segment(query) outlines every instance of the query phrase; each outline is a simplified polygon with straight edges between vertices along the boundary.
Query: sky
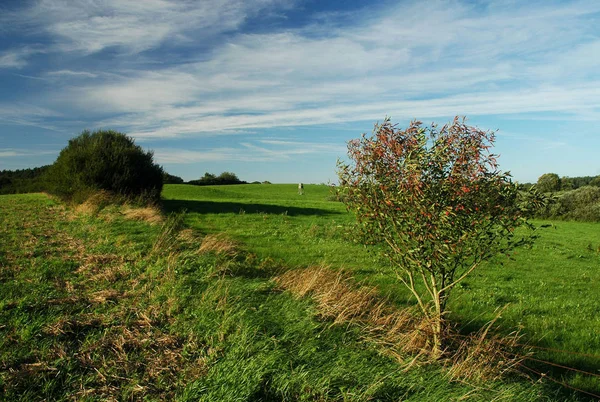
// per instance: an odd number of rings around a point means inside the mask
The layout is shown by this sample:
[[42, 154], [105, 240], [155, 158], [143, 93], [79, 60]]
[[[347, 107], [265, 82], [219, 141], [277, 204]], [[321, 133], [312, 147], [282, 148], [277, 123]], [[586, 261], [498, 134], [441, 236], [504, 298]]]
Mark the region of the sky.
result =
[[0, 170], [34, 167], [51, 164], [70, 139], [85, 130], [114, 129], [130, 135], [142, 148], [153, 150], [155, 160], [170, 173], [191, 181], [209, 173], [233, 172], [246, 181], [325, 183], [336, 181], [336, 160], [346, 155], [346, 142], [372, 130], [375, 123], [389, 117], [402, 128], [414, 119], [442, 125], [457, 115], [466, 116], [470, 125], [498, 132], [494, 150], [503, 171], [510, 171], [517, 182], [534, 182], [544, 173], [553, 172], [563, 176], [600, 176], [600, 1], [580, 1], [458, 1], [199, 0], [1, 0], [0, 9]]

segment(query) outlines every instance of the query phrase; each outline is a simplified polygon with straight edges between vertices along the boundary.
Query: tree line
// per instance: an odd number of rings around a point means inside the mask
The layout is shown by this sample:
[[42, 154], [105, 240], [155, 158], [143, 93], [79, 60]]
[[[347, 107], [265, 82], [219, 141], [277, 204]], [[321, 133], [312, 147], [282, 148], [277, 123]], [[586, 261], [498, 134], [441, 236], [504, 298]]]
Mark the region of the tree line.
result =
[[555, 173], [545, 173], [539, 177], [536, 183], [521, 183], [519, 188], [526, 190], [531, 189], [534, 185], [538, 191], [543, 193], [565, 191], [575, 190], [587, 186], [600, 187], [600, 176], [561, 177]]
[[46, 188], [44, 175], [50, 167], [50, 165], [46, 165], [44, 166], [26, 169], [10, 170], [4, 170], [0, 171], [0, 194], [6, 194], [25, 193], [46, 191]]

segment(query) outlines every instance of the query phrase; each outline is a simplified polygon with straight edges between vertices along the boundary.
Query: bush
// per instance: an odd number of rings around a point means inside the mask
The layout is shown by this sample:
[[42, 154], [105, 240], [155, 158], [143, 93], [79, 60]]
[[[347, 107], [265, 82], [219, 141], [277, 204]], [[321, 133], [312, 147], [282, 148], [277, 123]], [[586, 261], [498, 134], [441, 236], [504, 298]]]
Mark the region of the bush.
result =
[[350, 141], [348, 145], [349, 164], [339, 162], [339, 190], [348, 209], [354, 212], [367, 244], [381, 244], [385, 254], [395, 267], [398, 279], [411, 291], [431, 327], [432, 340], [431, 351], [433, 356], [441, 356], [446, 328], [444, 321], [447, 300], [451, 290], [482, 262], [500, 253], [505, 253], [531, 239], [516, 237], [514, 230], [521, 225], [528, 225], [529, 203], [523, 203], [517, 185], [513, 184], [509, 174], [498, 170], [496, 159], [489, 151], [494, 141], [494, 133], [467, 126], [463, 120], [457, 119], [439, 129], [435, 126], [423, 127], [421, 122], [412, 122], [406, 130], [399, 129], [387, 119], [380, 125], [376, 125], [372, 136]]
[[145, 201], [158, 201], [163, 185], [163, 169], [153, 162], [153, 155], [151, 151], [146, 152], [140, 147], [135, 144], [133, 139], [121, 133], [114, 131], [96, 131], [92, 133], [86, 130], [79, 136], [70, 140], [68, 146], [61, 151], [57, 159], [48, 172], [49, 191], [65, 200], [75, 202], [82, 202], [92, 194], [103, 190], [115, 195], [131, 199], [141, 199]]
[[561, 179], [557, 174], [553, 173], [546, 173], [539, 177], [537, 184], [537, 190], [542, 193], [558, 191], [561, 189]]
[[574, 190], [565, 192], [559, 194], [553, 198], [551, 203], [543, 210], [538, 213], [538, 217], [543, 218], [572, 220], [585, 221], [600, 222], [600, 187], [588, 186], [584, 186]]

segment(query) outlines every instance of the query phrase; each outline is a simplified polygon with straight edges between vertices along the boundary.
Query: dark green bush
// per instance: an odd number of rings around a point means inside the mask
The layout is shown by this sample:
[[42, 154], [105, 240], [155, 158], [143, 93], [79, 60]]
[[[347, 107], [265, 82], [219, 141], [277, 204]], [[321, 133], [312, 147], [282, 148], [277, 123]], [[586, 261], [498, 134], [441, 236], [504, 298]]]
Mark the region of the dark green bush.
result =
[[103, 190], [122, 197], [147, 201], [158, 201], [163, 185], [163, 169], [153, 162], [153, 154], [150, 150], [146, 152], [135, 144], [133, 139], [121, 133], [111, 130], [93, 132], [85, 131], [77, 137], [70, 140], [68, 146], [61, 151], [57, 159], [48, 172], [49, 191], [68, 201], [81, 202], [94, 193]]

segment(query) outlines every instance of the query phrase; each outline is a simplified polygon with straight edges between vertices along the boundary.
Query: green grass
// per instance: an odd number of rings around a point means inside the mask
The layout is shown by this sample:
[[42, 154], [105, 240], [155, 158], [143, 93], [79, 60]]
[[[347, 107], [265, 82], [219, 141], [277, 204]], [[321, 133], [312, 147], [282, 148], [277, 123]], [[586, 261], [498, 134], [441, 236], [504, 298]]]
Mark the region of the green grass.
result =
[[[298, 299], [277, 288], [271, 277], [284, 267], [307, 266], [323, 262], [353, 270], [358, 280], [370, 280], [401, 303], [406, 301], [379, 260], [352, 242], [348, 229], [352, 219], [340, 204], [329, 200], [326, 186], [305, 186], [306, 196], [297, 196], [295, 186], [256, 185], [219, 187], [166, 186], [165, 207], [174, 210], [184, 207], [189, 211], [183, 216], [174, 215], [159, 225], [126, 219], [119, 208], [108, 207], [92, 216], [79, 214], [39, 194], [0, 197], [0, 400], [75, 400], [290, 401], [436, 401], [469, 400], [544, 401], [583, 400], [578, 396], [549, 382], [533, 383], [518, 377], [484, 384], [451, 383], [437, 363], [404, 369], [405, 364], [385, 352], [379, 345], [365, 339], [358, 326], [348, 324], [336, 325], [320, 316], [317, 305], [309, 298]], [[198, 251], [204, 233], [227, 232], [241, 242], [242, 251], [231, 257]], [[457, 312], [457, 316], [484, 319], [482, 306], [478, 313]], [[469, 286], [475, 288], [483, 281], [474, 277]]]
[[[508, 333], [518, 329], [523, 335], [523, 341], [536, 347], [535, 358], [600, 375], [600, 307], [598, 296], [600, 285], [600, 224], [568, 222], [540, 222], [536, 225], [551, 223], [551, 227], [538, 229], [540, 237], [532, 249], [520, 249], [510, 258], [500, 257], [483, 266], [457, 288], [450, 303], [451, 319], [465, 332], [476, 330], [494, 318], [498, 309], [505, 308], [499, 321], [500, 332]], [[380, 292], [400, 304], [411, 303], [410, 295], [395, 279], [392, 269], [374, 253], [353, 242], [351, 229], [353, 217], [345, 212], [343, 204], [332, 201], [328, 186], [307, 185], [303, 196], [298, 195], [294, 185], [247, 185], [223, 187], [200, 187], [181, 185], [167, 185], [162, 193], [168, 210], [187, 209], [186, 223], [204, 232], [226, 232], [262, 258], [272, 258], [289, 267], [325, 265], [350, 271], [356, 279], [378, 287]], [[599, 378], [529, 361], [530, 368], [548, 373], [558, 381], [567, 381], [570, 385], [596, 393], [600, 392]], [[547, 351], [540, 347], [560, 350], [565, 352]]]

